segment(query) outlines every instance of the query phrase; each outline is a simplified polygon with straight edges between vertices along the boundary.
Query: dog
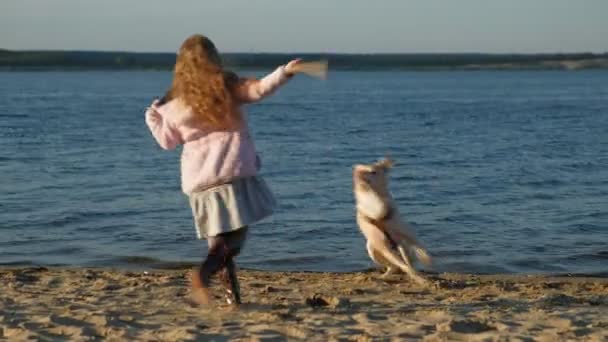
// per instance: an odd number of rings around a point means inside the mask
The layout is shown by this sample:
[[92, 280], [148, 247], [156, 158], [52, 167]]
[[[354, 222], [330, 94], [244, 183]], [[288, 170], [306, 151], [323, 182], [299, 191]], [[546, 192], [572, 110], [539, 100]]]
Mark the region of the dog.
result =
[[426, 265], [432, 265], [432, 259], [426, 250], [418, 241], [412, 231], [401, 218], [396, 205], [388, 189], [388, 172], [393, 166], [393, 161], [386, 158], [372, 164], [358, 164], [353, 166], [353, 188], [356, 205], [356, 219], [359, 227], [367, 241], [366, 245], [369, 256], [376, 264], [386, 267], [386, 272], [381, 276], [384, 278], [400, 270], [406, 274], [419, 284], [427, 285], [427, 281], [415, 271], [413, 264], [414, 258]]

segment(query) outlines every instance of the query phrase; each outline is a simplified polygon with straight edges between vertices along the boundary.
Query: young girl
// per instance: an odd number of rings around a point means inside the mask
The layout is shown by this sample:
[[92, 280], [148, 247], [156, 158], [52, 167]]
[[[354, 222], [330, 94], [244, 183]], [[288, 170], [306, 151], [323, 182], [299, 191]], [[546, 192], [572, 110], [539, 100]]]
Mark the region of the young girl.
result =
[[178, 53], [171, 87], [162, 99], [154, 101], [146, 112], [146, 122], [155, 139], [163, 149], [173, 149], [180, 144], [184, 145], [181, 158], [181, 170], [182, 190], [189, 198], [198, 238], [208, 240], [208, 255], [197, 271], [192, 274], [193, 297], [199, 304], [208, 304], [211, 298], [209, 292], [211, 276], [221, 271], [220, 277], [227, 287], [227, 302], [241, 303], [234, 259], [239, 254], [246, 239], [248, 226], [270, 215], [275, 204], [273, 195], [257, 172], [260, 168], [260, 162], [241, 105], [257, 101], [271, 94], [298, 72], [299, 60], [293, 60], [260, 80], [240, 78], [234, 73], [224, 70], [219, 54], [211, 40], [201, 35], [193, 35], [184, 41]]

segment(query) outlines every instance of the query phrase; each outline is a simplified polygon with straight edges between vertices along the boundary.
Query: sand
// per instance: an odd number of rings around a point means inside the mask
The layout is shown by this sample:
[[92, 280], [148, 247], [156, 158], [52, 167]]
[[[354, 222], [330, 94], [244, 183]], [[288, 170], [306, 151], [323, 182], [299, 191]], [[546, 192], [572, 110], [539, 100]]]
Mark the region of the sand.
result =
[[403, 275], [382, 280], [378, 271], [354, 273], [316, 273], [240, 271], [244, 304], [236, 310], [218, 298], [213, 306], [203, 308], [195, 306], [189, 299], [188, 270], [138, 272], [101, 269], [27, 268], [0, 268], [0, 340], [61, 340], [172, 341], [181, 340], [218, 341], [276, 341], [291, 340], [320, 341], [383, 341], [424, 340], [511, 341], [608, 340], [608, 279], [563, 277], [517, 276], [429, 275], [432, 285], [425, 288], [408, 281]]

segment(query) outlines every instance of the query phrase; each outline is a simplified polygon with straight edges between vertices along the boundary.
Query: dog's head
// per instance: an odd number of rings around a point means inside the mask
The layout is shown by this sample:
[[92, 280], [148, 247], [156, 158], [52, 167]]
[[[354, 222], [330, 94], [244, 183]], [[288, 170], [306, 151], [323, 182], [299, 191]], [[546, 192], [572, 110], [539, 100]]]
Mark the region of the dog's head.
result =
[[393, 167], [394, 163], [391, 159], [385, 158], [373, 164], [358, 164], [354, 166], [353, 173], [353, 183], [355, 190], [372, 191], [381, 195], [386, 195], [388, 192], [388, 171]]

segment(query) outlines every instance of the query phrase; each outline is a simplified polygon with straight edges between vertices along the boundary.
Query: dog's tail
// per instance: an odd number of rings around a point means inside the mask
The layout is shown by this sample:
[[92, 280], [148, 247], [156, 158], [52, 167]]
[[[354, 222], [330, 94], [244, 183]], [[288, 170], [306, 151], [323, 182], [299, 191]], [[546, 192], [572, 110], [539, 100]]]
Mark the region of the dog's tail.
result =
[[432, 258], [427, 251], [423, 247], [416, 245], [412, 248], [412, 249], [417, 259], [423, 264], [427, 266], [431, 266], [433, 262], [432, 263]]

